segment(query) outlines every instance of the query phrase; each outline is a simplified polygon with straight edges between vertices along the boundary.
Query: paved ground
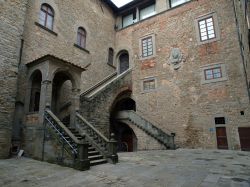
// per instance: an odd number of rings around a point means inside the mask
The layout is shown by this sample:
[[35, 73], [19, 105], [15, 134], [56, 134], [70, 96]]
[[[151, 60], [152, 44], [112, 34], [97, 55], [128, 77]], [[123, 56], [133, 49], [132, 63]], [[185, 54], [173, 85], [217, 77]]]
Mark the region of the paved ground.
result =
[[63, 167], [56, 165], [25, 158], [18, 160], [14, 159], [0, 160], [0, 186], [17, 187], [42, 186], [51, 187], [49, 186], [58, 187], [118, 187], [122, 186], [127, 187], [195, 187], [199, 186], [206, 187], [250, 187], [250, 152], [225, 151], [211, 150], [194, 150], [180, 149], [175, 151], [154, 151], [131, 153], [125, 153], [119, 154], [120, 162], [116, 165], [108, 164], [92, 167], [90, 171], [81, 172], [68, 168]]

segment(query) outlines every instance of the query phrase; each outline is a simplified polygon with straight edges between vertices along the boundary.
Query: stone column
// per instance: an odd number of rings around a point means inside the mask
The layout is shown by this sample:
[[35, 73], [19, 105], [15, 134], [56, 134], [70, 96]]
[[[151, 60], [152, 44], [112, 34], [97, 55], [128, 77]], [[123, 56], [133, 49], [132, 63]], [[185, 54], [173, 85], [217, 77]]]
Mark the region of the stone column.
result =
[[35, 145], [34, 150], [33, 157], [37, 159], [42, 159], [43, 153], [44, 126], [44, 111], [46, 107], [51, 105], [52, 95], [52, 84], [50, 80], [43, 80], [41, 86], [40, 104], [39, 107], [39, 120], [34, 133], [34, 144], [32, 145]]
[[70, 125], [71, 127], [75, 127], [75, 117], [76, 111], [79, 111], [80, 103], [80, 89], [76, 88], [73, 88], [72, 91], [72, 95], [71, 104], [72, 102], [71, 108], [70, 121]]

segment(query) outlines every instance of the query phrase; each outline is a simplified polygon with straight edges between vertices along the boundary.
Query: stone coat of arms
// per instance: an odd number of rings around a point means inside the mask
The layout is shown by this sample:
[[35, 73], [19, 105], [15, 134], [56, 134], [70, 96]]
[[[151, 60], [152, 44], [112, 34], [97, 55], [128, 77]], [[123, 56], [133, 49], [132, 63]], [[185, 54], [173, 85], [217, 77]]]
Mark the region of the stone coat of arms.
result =
[[172, 66], [174, 70], [178, 70], [181, 66], [182, 60], [183, 62], [183, 54], [182, 54], [180, 49], [178, 48], [172, 48], [170, 55], [168, 64]]

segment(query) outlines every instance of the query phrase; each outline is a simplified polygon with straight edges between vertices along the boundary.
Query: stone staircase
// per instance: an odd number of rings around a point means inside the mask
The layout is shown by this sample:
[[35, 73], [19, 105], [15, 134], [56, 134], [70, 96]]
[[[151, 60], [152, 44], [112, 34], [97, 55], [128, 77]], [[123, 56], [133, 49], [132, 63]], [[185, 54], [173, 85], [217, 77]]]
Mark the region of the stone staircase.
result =
[[111, 84], [126, 76], [126, 75], [132, 71], [132, 69], [129, 69], [127, 70], [121, 74], [117, 74], [117, 72], [114, 73], [108, 76], [93, 86], [89, 88], [84, 92], [82, 93], [80, 97], [86, 99], [86, 100], [90, 100], [94, 98], [97, 94], [101, 92]]
[[[88, 158], [90, 161], [90, 166], [98, 165], [100, 164], [107, 163], [107, 159], [105, 159], [103, 155], [98, 151], [96, 149], [90, 142], [86, 141], [87, 144], [88, 142]], [[80, 135], [79, 131], [74, 128], [68, 127], [68, 128], [72, 133], [73, 134], [80, 140], [81, 140], [85, 137], [81, 135]], [[69, 137], [65, 137], [69, 139]]]
[[[118, 162], [118, 158], [116, 150], [116, 145], [117, 145], [115, 140], [109, 140], [104, 136], [96, 129], [93, 126], [94, 132], [87, 130], [86, 132], [84, 126], [82, 129], [70, 127], [68, 121], [65, 121], [66, 124], [63, 124], [51, 110], [46, 109], [44, 115], [44, 123], [45, 127], [52, 136], [62, 145], [62, 149], [66, 151], [71, 157], [74, 163], [72, 167], [79, 170], [86, 170], [93, 166], [109, 162], [116, 163]], [[77, 114], [79, 120], [82, 122], [83, 117]], [[69, 160], [65, 157], [62, 157], [61, 160], [63, 165], [63, 160]]]
[[154, 125], [154, 124], [142, 117], [134, 111], [130, 110], [125, 110], [117, 113], [116, 118], [119, 121], [125, 123], [131, 123], [141, 129], [149, 135], [155, 139], [159, 142], [167, 148], [165, 149], [175, 149], [176, 147], [174, 143], [174, 139], [175, 133], [172, 133], [168, 134], [163, 131]]

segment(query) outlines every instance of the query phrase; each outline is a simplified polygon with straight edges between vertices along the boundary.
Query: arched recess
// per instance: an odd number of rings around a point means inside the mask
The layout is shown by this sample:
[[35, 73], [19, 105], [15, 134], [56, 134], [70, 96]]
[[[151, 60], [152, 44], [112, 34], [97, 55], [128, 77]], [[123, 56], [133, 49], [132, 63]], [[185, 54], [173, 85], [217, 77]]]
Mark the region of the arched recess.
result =
[[121, 50], [118, 54], [117, 56], [118, 66], [117, 65], [119, 74], [123, 73], [124, 72], [129, 69], [130, 65], [129, 58], [129, 54], [127, 50]]
[[128, 110], [136, 110], [136, 105], [135, 101], [131, 98], [131, 91], [125, 91], [118, 95], [116, 99], [114, 101], [110, 111], [110, 132], [115, 134], [116, 139], [118, 142], [118, 151], [122, 151], [122, 152], [126, 151], [130, 152], [138, 150], [137, 149], [137, 139], [136, 135], [133, 130], [129, 125], [116, 120], [116, 116], [119, 111]]
[[40, 104], [41, 87], [42, 78], [42, 74], [40, 70], [35, 70], [30, 77], [30, 86], [31, 84], [30, 91], [30, 97], [29, 108], [29, 112], [39, 112]]
[[75, 96], [73, 92], [73, 88], [75, 88], [75, 81], [70, 73], [69, 73], [65, 71], [59, 71], [54, 74], [54, 77], [52, 83], [52, 92], [51, 109], [59, 118], [61, 120], [67, 125], [69, 125], [72, 112], [72, 106], [74, 103], [73, 99]]

